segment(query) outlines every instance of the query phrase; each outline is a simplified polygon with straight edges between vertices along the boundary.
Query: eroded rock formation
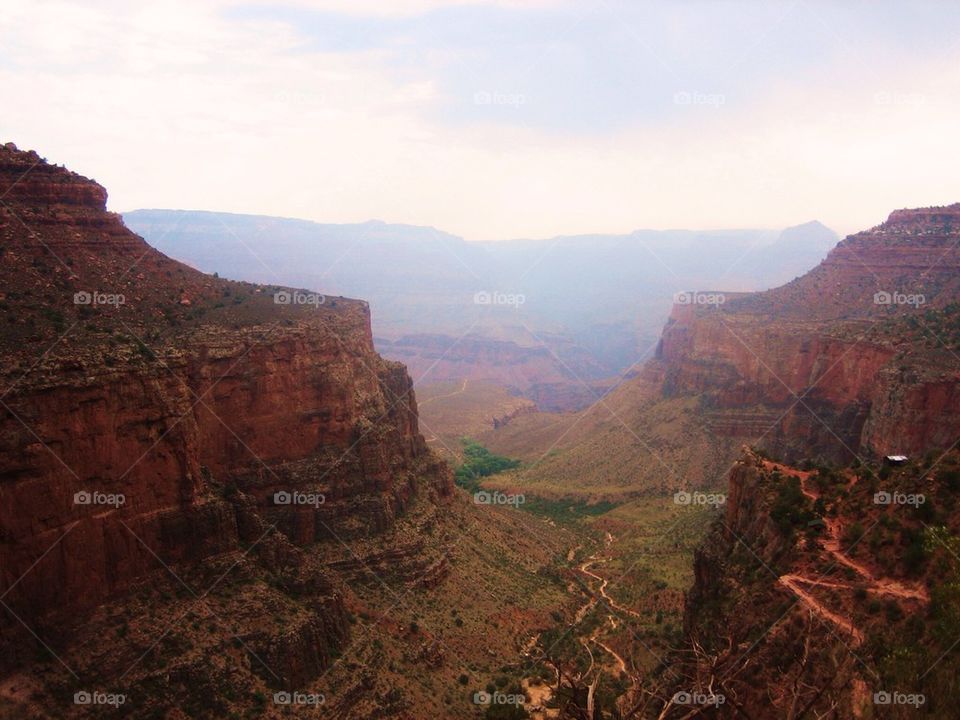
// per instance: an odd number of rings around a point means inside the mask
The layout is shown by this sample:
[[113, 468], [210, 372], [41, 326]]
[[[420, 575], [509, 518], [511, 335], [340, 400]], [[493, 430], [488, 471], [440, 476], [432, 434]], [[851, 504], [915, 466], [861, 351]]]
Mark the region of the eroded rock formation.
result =
[[[263, 638], [262, 650], [295, 679], [321, 667], [349, 632], [330, 571], [311, 562], [296, 550], [320, 539], [343, 539], [385, 531], [418, 493], [434, 501], [452, 493], [450, 472], [430, 456], [419, 430], [412, 382], [401, 364], [384, 361], [373, 350], [368, 305], [359, 301], [221, 280], [166, 258], [124, 227], [118, 216], [105, 210], [106, 191], [96, 183], [8, 145], [0, 147], [0, 254], [3, 366], [0, 372], [0, 588], [4, 603], [28, 625], [64, 632], [78, 619], [152, 574], [255, 548], [265, 564], [293, 565], [312, 596], [313, 612], [289, 638]], [[19, 661], [14, 650], [26, 629], [7, 614], [0, 629], [8, 664]], [[435, 582], [442, 576], [441, 560], [428, 555], [411, 560]], [[285, 551], [263, 537], [275, 528], [294, 544]], [[284, 501], [276, 493], [301, 494], [310, 502]]]
[[815, 269], [787, 285], [762, 293], [730, 295], [722, 303], [677, 305], [664, 330], [655, 361], [645, 372], [662, 382], [666, 395], [701, 395], [712, 425], [719, 433], [753, 439], [787, 457], [817, 456], [845, 461], [860, 453], [915, 452], [933, 447], [949, 447], [960, 430], [960, 416], [955, 409], [960, 398], [960, 372], [944, 320], [960, 295], [960, 204], [945, 207], [895, 211], [883, 225], [847, 238]]

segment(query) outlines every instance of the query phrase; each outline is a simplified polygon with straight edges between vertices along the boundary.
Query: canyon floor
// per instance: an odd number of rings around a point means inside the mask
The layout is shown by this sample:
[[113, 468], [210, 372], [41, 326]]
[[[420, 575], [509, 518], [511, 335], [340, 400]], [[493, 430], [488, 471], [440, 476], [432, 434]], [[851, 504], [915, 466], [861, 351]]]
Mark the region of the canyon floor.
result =
[[[425, 384], [418, 389], [424, 433], [440, 427], [449, 431], [426, 436], [456, 462], [463, 460], [463, 440], [473, 438], [522, 460], [518, 469], [483, 477], [479, 485], [486, 491], [524, 495], [524, 502], [511, 512], [533, 516], [578, 538], [563, 563], [568, 597], [581, 599], [561, 623], [530, 639], [525, 656], [539, 672], [523, 678], [522, 685], [532, 699], [527, 706], [532, 718], [574, 717], [574, 706], [587, 702], [569, 688], [585, 688], [606, 711], [627, 712], [642, 690], [638, 680], [662, 664], [682, 634], [685, 590], [692, 584], [693, 552], [720, 510], [714, 506], [681, 503], [658, 482], [645, 487], [644, 478], [652, 475], [650, 467], [637, 476], [631, 472], [643, 463], [622, 467], [616, 476], [623, 485], [602, 485], [579, 481], [571, 470], [559, 477], [537, 467], [540, 460], [557, 454], [557, 446], [576, 447], [586, 462], [594, 462], [634, 431], [615, 416], [616, 411], [600, 402], [580, 413], [549, 413], [493, 384], [458, 383]], [[656, 428], [658, 443], [666, 442], [663, 437], [690, 420], [682, 404], [673, 404], [652, 417], [683, 418], [675, 423], [665, 422]], [[609, 401], [623, 410], [636, 398], [636, 388], [628, 385]], [[558, 694], [557, 674], [566, 677]], [[607, 437], [597, 443], [598, 427]], [[594, 476], [610, 475], [604, 466]], [[631, 412], [627, 415], [635, 424], [639, 414]]]

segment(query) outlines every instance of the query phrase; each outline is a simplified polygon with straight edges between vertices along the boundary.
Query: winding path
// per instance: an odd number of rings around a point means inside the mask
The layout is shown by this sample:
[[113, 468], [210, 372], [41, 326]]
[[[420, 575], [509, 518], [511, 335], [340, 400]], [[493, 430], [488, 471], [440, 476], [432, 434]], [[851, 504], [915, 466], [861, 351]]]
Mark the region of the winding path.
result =
[[[579, 565], [579, 571], [590, 578], [600, 582], [598, 590], [600, 596], [608, 607], [625, 614], [639, 618], [643, 618], [640, 614], [621, 605], [605, 591], [610, 581], [594, 572], [590, 568], [593, 564], [605, 562], [610, 558], [600, 558], [598, 552]], [[594, 631], [588, 639], [580, 639], [581, 643], [586, 647], [588, 643], [593, 643], [605, 651], [614, 661], [617, 671], [629, 677], [627, 664], [624, 658], [611, 647], [598, 638], [603, 631], [607, 623], [601, 623]], [[586, 614], [584, 610], [588, 611], [598, 604], [597, 597], [593, 596], [577, 615], [580, 621]], [[608, 612], [606, 618], [613, 630], [618, 628], [618, 619], [615, 615]], [[614, 541], [613, 536], [607, 533], [606, 547]], [[591, 658], [591, 671], [594, 666], [592, 653], [587, 648]]]
[[[869, 593], [929, 603], [929, 592], [921, 585], [908, 585], [895, 580], [876, 576], [870, 568], [848, 557], [842, 550], [841, 543], [843, 528], [840, 518], [824, 518], [826, 534], [823, 540], [823, 546], [836, 562], [852, 570], [862, 578], [861, 582], [854, 584], [839, 582], [821, 577], [814, 579], [801, 574], [786, 574], [779, 577], [777, 581], [791, 592], [812, 611], [827, 620], [852, 637], [855, 645], [863, 644], [864, 636], [861, 630], [854, 626], [853, 619], [841, 616], [827, 607], [805, 588], [820, 587], [853, 591], [860, 587]], [[767, 469], [798, 476], [803, 494], [815, 502], [821, 495], [809, 486], [811, 472], [795, 470], [767, 460], [764, 464]], [[851, 488], [858, 481], [855, 475], [846, 487]]]
[[599, 559], [594, 556], [580, 566], [580, 571], [592, 578], [601, 582], [599, 589], [599, 593], [609, 606], [622, 613], [628, 614], [642, 620], [642, 616], [637, 612], [621, 605], [606, 592], [606, 588], [610, 581], [589, 570], [589, 566], [601, 562], [606, 562], [606, 559]]

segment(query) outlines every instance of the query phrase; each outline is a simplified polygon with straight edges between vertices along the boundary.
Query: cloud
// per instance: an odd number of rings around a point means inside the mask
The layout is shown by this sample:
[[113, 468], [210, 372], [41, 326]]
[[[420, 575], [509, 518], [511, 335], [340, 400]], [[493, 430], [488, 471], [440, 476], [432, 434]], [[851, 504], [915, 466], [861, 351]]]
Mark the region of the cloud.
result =
[[566, 4], [569, 0], [391, 0], [387, 2], [383, 0], [294, 0], [284, 4], [318, 11], [367, 16], [405, 16], [416, 15], [438, 10], [468, 6], [485, 7], [536, 9]]
[[[0, 92], [11, 99], [0, 116], [0, 135], [99, 180], [111, 190], [110, 208], [175, 207], [283, 215], [333, 222], [384, 220], [430, 225], [478, 239], [667, 227], [780, 226], [817, 218], [844, 231], [875, 224], [893, 207], [955, 202], [958, 98], [960, 71], [955, 47], [931, 43], [925, 52], [904, 53], [880, 43], [849, 48], [843, 42], [817, 48], [805, 65], [804, 47], [786, 57], [778, 41], [757, 39], [729, 86], [697, 71], [701, 57], [676, 44], [689, 34], [645, 49], [657, 26], [635, 39], [619, 15], [578, 13], [571, 23], [567, 6], [542, 11], [557, 31], [538, 36], [529, 25], [501, 27], [511, 11], [492, 7], [488, 25], [468, 28], [474, 43], [451, 42], [444, 32], [427, 44], [432, 25], [390, 24], [383, 41], [339, 51], [313, 42], [316, 35], [342, 29], [325, 15], [308, 28], [282, 13], [246, 14], [227, 2], [120, 3], [89, 7], [31, 1], [10, 3], [0, 21]], [[598, 63], [592, 49], [609, 36], [622, 42]], [[541, 63], [523, 79], [508, 70], [529, 56]], [[384, 20], [369, 19], [350, 31], [363, 32]], [[481, 23], [487, 10], [472, 8], [471, 23]], [[659, 5], [658, 16], [680, 21]], [[766, 61], [776, 72], [756, 73]], [[745, 51], [728, 55], [735, 64]]]

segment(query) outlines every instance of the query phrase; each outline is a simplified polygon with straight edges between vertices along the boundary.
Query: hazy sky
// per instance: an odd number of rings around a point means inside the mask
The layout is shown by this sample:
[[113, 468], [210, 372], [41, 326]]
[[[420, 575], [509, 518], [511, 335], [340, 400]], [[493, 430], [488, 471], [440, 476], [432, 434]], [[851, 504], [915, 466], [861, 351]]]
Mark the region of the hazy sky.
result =
[[475, 240], [655, 228], [780, 227], [817, 218], [843, 233], [878, 223], [893, 208], [960, 201], [960, 2], [744, 2], [505, 0], [313, 0], [252, 4], [226, 0], [63, 2], [4, 0], [0, 22], [0, 137], [94, 178], [108, 188], [113, 211], [150, 207], [205, 209], [291, 216], [335, 223], [378, 219], [434, 226]]

